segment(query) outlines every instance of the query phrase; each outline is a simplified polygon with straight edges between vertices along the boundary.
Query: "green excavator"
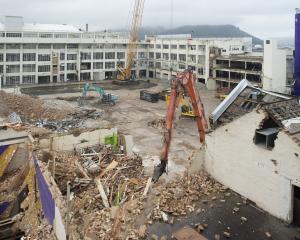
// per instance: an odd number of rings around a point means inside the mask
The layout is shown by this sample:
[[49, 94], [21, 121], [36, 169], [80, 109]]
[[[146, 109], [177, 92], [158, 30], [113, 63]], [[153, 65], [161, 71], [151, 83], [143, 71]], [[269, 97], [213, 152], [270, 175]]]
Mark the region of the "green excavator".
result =
[[86, 99], [88, 91], [89, 92], [98, 92], [100, 100], [100, 103], [103, 104], [115, 105], [117, 100], [118, 100], [118, 96], [108, 93], [105, 92], [103, 88], [94, 86], [92, 84], [86, 83], [84, 86], [81, 96], [79, 100], [79, 104], [80, 102], [82, 106], [82, 100]]

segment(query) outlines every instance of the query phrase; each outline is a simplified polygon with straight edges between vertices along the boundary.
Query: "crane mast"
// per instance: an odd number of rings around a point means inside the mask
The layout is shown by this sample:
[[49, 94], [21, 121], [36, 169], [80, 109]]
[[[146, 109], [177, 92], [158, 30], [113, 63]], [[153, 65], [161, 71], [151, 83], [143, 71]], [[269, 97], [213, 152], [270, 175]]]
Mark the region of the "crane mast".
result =
[[126, 81], [130, 80], [132, 77], [132, 73], [131, 73], [135, 60], [137, 56], [137, 49], [139, 37], [139, 32], [141, 24], [144, 7], [144, 4], [145, 0], [135, 0], [134, 9], [131, 28], [129, 40], [127, 50], [127, 58], [126, 65], [124, 69], [119, 69], [118, 75], [117, 76], [117, 80]]

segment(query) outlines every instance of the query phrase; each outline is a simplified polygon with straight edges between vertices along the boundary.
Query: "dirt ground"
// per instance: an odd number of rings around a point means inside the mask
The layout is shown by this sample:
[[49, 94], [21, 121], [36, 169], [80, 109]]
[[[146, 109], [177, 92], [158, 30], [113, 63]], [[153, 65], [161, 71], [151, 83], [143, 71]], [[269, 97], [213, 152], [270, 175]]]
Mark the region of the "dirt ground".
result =
[[[186, 225], [194, 225], [198, 223], [207, 223], [208, 227], [203, 231], [203, 235], [213, 240], [215, 234], [220, 234], [221, 239], [225, 239], [222, 232], [226, 231], [231, 233], [230, 239], [241, 239], [245, 240], [260, 239], [267, 239], [265, 232], [269, 231], [272, 235], [272, 239], [284, 240], [293, 239], [298, 232], [296, 228], [290, 227], [247, 203], [243, 204], [243, 200], [238, 195], [231, 193], [224, 201], [220, 201], [220, 196], [216, 196], [216, 200], [208, 199], [207, 203], [198, 202], [198, 207], [206, 210], [200, 214], [195, 213], [189, 214], [183, 218], [176, 218], [173, 225], [160, 222], [156, 222], [148, 228], [148, 240], [154, 234], [160, 237], [167, 236], [168, 240], [174, 231]], [[151, 175], [155, 165], [159, 163], [159, 157], [162, 144], [162, 130], [147, 125], [150, 121], [164, 119], [166, 112], [166, 102], [151, 103], [139, 100], [139, 95], [140, 89], [107, 90], [120, 98], [114, 107], [103, 106], [99, 106], [100, 109], [105, 110], [104, 118], [90, 123], [91, 125], [101, 127], [116, 127], [122, 132], [133, 136], [134, 144], [134, 152], [142, 157], [144, 166], [148, 175]], [[194, 170], [201, 169], [201, 156], [198, 151], [201, 146], [196, 125], [193, 119], [185, 118], [179, 118], [178, 112], [175, 125], [169, 158], [168, 175], [163, 175], [162, 179], [168, 181], [175, 178], [178, 174], [182, 175], [188, 168]], [[210, 114], [219, 103], [219, 100], [215, 98], [215, 92], [204, 90], [200, 90], [200, 95], [205, 107], [206, 117]], [[54, 98], [61, 97], [75, 97], [79, 96], [80, 92], [75, 92], [67, 93], [65, 90], [63, 93], [43, 95], [39, 96], [47, 102], [51, 102]], [[155, 91], [161, 90], [166, 87], [158, 83], [158, 85], [150, 89]], [[242, 203], [237, 213], [233, 214], [233, 210], [238, 203]], [[75, 107], [77, 106], [77, 102], [69, 102]], [[242, 221], [241, 217], [247, 218], [247, 221]], [[86, 107], [94, 107], [94, 104]], [[193, 161], [187, 161], [188, 157]]]
[[[237, 194], [230, 191], [226, 197], [224, 194], [214, 194], [208, 197], [207, 201], [198, 202], [197, 208], [202, 210], [200, 213], [194, 212], [183, 217], [174, 218], [174, 224], [168, 224], [160, 222], [155, 223], [148, 228], [149, 236], [155, 235], [160, 238], [163, 236], [170, 236], [179, 229], [186, 226], [190, 226], [197, 229], [198, 225], [204, 226], [201, 234], [210, 240], [215, 239], [215, 235], [219, 235], [221, 240], [229, 239], [234, 240], [264, 240], [268, 239], [279, 240], [291, 240], [298, 239], [294, 236], [300, 236], [300, 230], [295, 227], [287, 225], [275, 218], [257, 208], [249, 202], [246, 201]], [[224, 231], [230, 233], [230, 237], [228, 238], [224, 235]], [[271, 234], [271, 239], [266, 236], [267, 232]]]
[[[97, 122], [89, 122], [94, 127], [116, 127], [123, 133], [128, 134], [133, 136], [134, 144], [134, 152], [139, 155], [144, 159], [144, 165], [149, 175], [151, 175], [154, 165], [159, 164], [159, 157], [162, 144], [162, 130], [153, 127], [149, 127], [148, 123], [152, 121], [165, 118], [166, 110], [166, 101], [159, 101], [157, 104], [139, 100], [139, 95], [140, 89], [125, 89], [121, 90], [108, 90], [108, 92], [117, 95], [119, 98], [116, 105], [112, 107], [98, 105], [98, 107], [105, 110], [104, 116], [101, 120], [101, 123]], [[169, 160], [169, 175], [163, 176], [166, 180], [184, 172], [189, 163], [185, 160], [189, 157], [193, 158], [193, 163], [197, 169], [202, 166], [197, 166], [196, 159], [200, 157], [197, 150], [201, 147], [199, 140], [198, 133], [195, 121], [190, 118], [180, 117], [180, 113], [178, 109], [173, 135]], [[204, 103], [207, 117], [219, 103], [219, 100], [214, 97], [214, 92], [205, 90], [200, 90], [201, 99]], [[53, 102], [53, 98], [62, 97], [66, 98], [79, 96], [80, 93], [65, 93], [63, 94], [57, 94], [45, 95], [39, 96], [44, 100]], [[165, 89], [166, 85], [157, 84], [157, 86], [150, 88], [153, 91], [159, 91]], [[84, 106], [87, 107], [96, 107], [96, 104]], [[77, 102], [72, 102], [73, 106], [77, 107]]]

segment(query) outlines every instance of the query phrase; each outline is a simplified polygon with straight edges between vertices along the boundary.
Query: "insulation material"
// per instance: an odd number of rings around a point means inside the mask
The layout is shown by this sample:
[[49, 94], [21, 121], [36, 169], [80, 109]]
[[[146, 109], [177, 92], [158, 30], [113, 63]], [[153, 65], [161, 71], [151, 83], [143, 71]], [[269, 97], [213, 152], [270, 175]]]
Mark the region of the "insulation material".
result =
[[38, 183], [38, 187], [40, 195], [40, 197], [42, 205], [42, 209], [45, 216], [49, 223], [49, 224], [53, 225], [55, 214], [55, 203], [51, 193], [45, 179], [44, 179], [43, 175], [39, 166], [36, 158], [34, 157], [33, 156], [34, 160], [36, 173]]

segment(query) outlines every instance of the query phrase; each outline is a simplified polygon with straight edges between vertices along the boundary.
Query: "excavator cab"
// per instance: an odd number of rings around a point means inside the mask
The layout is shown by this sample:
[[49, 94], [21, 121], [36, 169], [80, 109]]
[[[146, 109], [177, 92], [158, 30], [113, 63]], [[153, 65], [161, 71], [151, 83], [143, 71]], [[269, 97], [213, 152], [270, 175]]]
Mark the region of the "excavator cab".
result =
[[[189, 117], [194, 118], [195, 116], [195, 115], [192, 104], [190, 101], [190, 98], [186, 95], [188, 94], [182, 94], [182, 97], [180, 99], [178, 104], [180, 108], [181, 112], [181, 116], [185, 117]], [[167, 108], [169, 106], [170, 100], [170, 93], [169, 93], [165, 96]]]
[[91, 85], [93, 84], [86, 83], [84, 86], [81, 96], [79, 100], [79, 105], [83, 105], [83, 101], [86, 97], [88, 92], [97, 92], [99, 96], [99, 101], [102, 105], [103, 104], [115, 105], [117, 100], [118, 100], [118, 96], [105, 92], [103, 88], [95, 86]]

